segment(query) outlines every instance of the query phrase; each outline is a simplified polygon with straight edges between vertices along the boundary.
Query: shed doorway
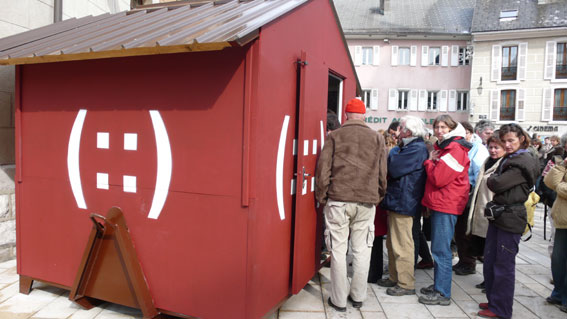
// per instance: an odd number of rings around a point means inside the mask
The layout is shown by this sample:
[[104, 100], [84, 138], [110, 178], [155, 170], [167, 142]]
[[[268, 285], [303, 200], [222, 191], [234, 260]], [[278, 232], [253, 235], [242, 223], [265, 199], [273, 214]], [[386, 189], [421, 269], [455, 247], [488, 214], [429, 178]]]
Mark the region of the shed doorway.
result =
[[343, 90], [343, 78], [330, 72], [328, 78], [328, 91], [327, 112], [331, 111], [337, 114], [339, 122], [342, 124], [342, 112]]

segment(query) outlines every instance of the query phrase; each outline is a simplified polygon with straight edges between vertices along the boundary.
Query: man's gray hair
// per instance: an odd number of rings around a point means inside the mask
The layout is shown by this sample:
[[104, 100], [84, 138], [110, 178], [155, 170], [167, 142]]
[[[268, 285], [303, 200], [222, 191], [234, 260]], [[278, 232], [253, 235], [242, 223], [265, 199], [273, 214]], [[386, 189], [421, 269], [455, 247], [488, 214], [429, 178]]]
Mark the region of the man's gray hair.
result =
[[401, 126], [412, 133], [412, 136], [416, 137], [420, 137], [424, 138], [427, 133], [426, 127], [421, 119], [415, 116], [408, 115], [401, 118], [400, 121]]
[[487, 129], [489, 129], [494, 130], [495, 128], [494, 124], [489, 120], [481, 120], [475, 125], [474, 132], [474, 133], [479, 134], [483, 132]]
[[565, 133], [561, 136], [560, 140], [560, 144], [561, 142], [560, 146], [565, 147], [565, 146], [567, 143], [567, 133]]

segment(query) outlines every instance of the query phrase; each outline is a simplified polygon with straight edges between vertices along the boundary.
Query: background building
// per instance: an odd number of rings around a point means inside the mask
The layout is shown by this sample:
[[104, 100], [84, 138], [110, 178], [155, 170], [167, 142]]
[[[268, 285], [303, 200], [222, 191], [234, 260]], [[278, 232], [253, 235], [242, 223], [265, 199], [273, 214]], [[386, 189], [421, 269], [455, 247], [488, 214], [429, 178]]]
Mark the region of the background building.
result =
[[471, 114], [473, 121], [488, 119], [495, 121], [497, 125], [518, 121], [530, 134], [536, 133], [542, 136], [557, 135], [567, 132], [567, 0], [503, 0], [497, 1], [479, 0], [476, 4], [472, 28], [474, 48], [474, 61], [472, 65], [471, 100], [473, 107]]
[[421, 117], [430, 129], [434, 118], [443, 113], [447, 113], [460, 122], [469, 119], [469, 94], [472, 57], [471, 38], [470, 32], [475, 0], [450, 0], [444, 1], [430, 0], [414, 1], [410, 0], [382, 1], [360, 0], [356, 1], [342, 0], [334, 0], [364, 93], [362, 97], [369, 109], [367, 113], [367, 122], [373, 129], [386, 129], [391, 122], [409, 114]]

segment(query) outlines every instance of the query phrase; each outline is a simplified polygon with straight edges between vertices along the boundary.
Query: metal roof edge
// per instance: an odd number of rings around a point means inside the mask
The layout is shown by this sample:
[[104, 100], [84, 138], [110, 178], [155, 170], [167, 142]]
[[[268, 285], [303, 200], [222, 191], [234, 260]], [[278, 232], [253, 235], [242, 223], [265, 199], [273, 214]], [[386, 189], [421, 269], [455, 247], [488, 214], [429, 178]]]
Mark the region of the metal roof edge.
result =
[[228, 42], [218, 42], [216, 43], [195, 43], [187, 45], [165, 46], [149, 47], [126, 49], [108, 51], [94, 52], [86, 52], [70, 54], [46, 55], [42, 56], [26, 57], [6, 59], [0, 60], [0, 65], [40, 64], [39, 63], [57, 62], [102, 59], [105, 58], [112, 58], [138, 56], [147, 56], [152, 55], [204, 51], [216, 51], [235, 46]]

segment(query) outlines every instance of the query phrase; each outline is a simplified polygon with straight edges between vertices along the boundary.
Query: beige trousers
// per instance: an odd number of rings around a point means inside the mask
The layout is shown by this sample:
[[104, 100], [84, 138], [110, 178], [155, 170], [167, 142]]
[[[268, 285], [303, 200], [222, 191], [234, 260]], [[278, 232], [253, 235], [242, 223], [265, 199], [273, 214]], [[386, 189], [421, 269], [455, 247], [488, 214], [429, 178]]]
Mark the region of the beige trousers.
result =
[[[367, 204], [335, 201], [329, 200], [324, 209], [326, 226], [325, 235], [326, 244], [331, 253], [331, 292], [330, 296], [334, 305], [346, 308], [347, 298], [349, 294], [354, 301], [362, 301], [366, 300], [368, 274], [371, 250], [374, 238], [374, 227], [375, 205]], [[349, 287], [347, 275], [346, 255], [350, 233], [351, 247], [353, 254], [353, 276]]]
[[400, 287], [406, 289], [415, 289], [414, 262], [414, 243], [412, 235], [413, 217], [388, 211], [388, 228], [386, 245], [387, 245], [389, 265], [389, 276], [390, 280], [397, 282]]

